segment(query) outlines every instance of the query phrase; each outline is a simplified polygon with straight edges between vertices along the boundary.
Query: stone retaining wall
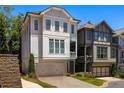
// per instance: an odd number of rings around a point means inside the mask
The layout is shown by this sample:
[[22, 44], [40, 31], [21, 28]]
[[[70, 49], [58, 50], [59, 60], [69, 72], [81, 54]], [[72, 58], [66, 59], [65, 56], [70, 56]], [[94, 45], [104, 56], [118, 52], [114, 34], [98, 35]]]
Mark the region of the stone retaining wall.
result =
[[7, 88], [21, 88], [22, 87], [20, 74], [19, 67], [18, 59], [17, 55], [7, 54], [0, 54], [0, 87]]

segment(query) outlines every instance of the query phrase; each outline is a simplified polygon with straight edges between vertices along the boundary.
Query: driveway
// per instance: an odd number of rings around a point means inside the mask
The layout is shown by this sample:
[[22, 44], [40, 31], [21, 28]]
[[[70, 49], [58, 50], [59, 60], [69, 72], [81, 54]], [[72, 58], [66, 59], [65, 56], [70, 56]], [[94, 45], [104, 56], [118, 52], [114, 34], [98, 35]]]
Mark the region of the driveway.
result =
[[107, 88], [124, 88], [124, 80], [118, 78], [110, 77], [103, 77], [99, 79], [103, 79], [107, 81], [107, 82], [105, 86], [102, 87]]
[[97, 86], [95, 86], [90, 84], [79, 80], [75, 79], [71, 77], [63, 76], [52, 76], [50, 77], [39, 77], [39, 81], [40, 80], [47, 83], [55, 86], [59, 88], [93, 88]]
[[27, 81], [23, 79], [21, 79], [23, 89], [24, 88], [43, 88], [41, 86], [35, 83], [28, 81]]

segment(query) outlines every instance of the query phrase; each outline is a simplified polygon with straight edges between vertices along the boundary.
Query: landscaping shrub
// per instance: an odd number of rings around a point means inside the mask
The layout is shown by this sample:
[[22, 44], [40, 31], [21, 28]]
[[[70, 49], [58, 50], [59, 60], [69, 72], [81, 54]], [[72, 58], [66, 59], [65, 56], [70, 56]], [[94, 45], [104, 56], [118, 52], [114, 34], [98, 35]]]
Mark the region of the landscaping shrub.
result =
[[124, 78], [124, 73], [119, 73], [119, 77], [122, 78]]
[[113, 64], [111, 70], [111, 74], [113, 77], [116, 76], [117, 72], [116, 66], [117, 65]]
[[82, 74], [78, 73], [77, 72], [76, 76], [82, 77]]
[[34, 59], [34, 55], [32, 54], [30, 54], [29, 64], [29, 68], [28, 73], [29, 77], [34, 78], [36, 78], [35, 70]]
[[68, 76], [71, 76], [71, 74], [69, 73], [65, 74]]
[[91, 78], [95, 78], [95, 76], [90, 73], [86, 73], [85, 72], [84, 77]]

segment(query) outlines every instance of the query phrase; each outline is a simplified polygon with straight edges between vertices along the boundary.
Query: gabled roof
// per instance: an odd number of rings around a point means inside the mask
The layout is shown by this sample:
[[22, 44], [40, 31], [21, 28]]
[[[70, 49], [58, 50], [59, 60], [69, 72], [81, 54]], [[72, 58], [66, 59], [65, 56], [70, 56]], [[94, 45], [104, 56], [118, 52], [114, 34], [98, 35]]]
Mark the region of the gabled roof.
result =
[[79, 24], [80, 20], [76, 19], [71, 16], [69, 12], [62, 8], [55, 6], [51, 6], [53, 7], [50, 7], [46, 9], [42, 10], [44, 11], [32, 12], [27, 12], [23, 22], [25, 22], [25, 20], [28, 15], [29, 14], [42, 15], [43, 15], [49, 11], [52, 10], [56, 9], [66, 14], [67, 17], [78, 22]]
[[119, 28], [121, 29], [117, 29], [115, 32], [115, 35], [113, 36], [118, 36], [122, 34], [124, 34], [124, 28]]
[[80, 26], [78, 30], [83, 29], [81, 28], [85, 28], [94, 29], [95, 28], [93, 22], [92, 24], [89, 20], [88, 22]]
[[104, 24], [112, 31], [114, 31], [107, 23], [105, 20], [100, 21], [97, 25], [96, 23], [95, 27], [96, 27], [101, 24], [103, 23]]

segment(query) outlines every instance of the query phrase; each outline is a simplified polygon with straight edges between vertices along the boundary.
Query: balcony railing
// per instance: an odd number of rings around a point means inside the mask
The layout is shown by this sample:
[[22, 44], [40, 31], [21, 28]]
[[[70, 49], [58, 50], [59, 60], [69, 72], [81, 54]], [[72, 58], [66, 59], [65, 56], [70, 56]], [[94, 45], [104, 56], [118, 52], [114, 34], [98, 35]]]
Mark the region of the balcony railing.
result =
[[71, 59], [75, 59], [76, 57], [76, 52], [70, 52], [70, 57]]
[[[87, 63], [92, 62], [92, 56], [87, 55], [86, 57], [86, 61]], [[80, 56], [79, 58], [78, 56], [78, 59], [84, 62], [84, 56]]]

